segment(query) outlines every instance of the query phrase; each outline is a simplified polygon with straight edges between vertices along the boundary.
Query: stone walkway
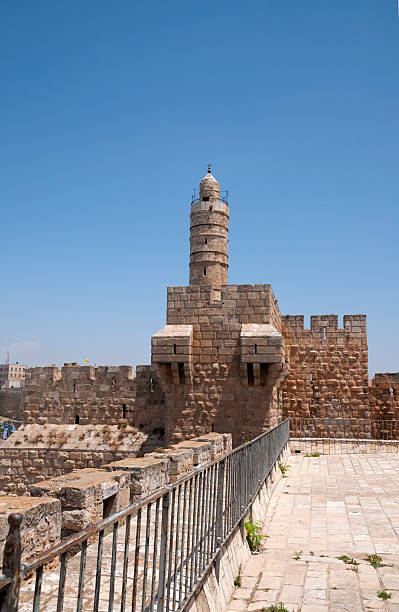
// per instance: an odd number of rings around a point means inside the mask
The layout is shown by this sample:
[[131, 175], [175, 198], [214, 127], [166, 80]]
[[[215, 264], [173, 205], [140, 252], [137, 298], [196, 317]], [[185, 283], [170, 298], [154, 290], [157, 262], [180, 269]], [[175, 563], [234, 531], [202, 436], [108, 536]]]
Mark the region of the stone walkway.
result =
[[[284, 602], [286, 610], [307, 612], [399, 610], [399, 456], [387, 455], [351, 455], [308, 457], [291, 455], [288, 476], [280, 482], [272, 497], [264, 523], [263, 531], [269, 536], [261, 553], [252, 557], [242, 572], [241, 587], [235, 590], [227, 611], [267, 611], [272, 604]], [[378, 554], [386, 566], [375, 569], [366, 559], [369, 554]], [[383, 591], [392, 596], [388, 599], [380, 599], [377, 593]], [[348, 556], [347, 562], [336, 557]]]

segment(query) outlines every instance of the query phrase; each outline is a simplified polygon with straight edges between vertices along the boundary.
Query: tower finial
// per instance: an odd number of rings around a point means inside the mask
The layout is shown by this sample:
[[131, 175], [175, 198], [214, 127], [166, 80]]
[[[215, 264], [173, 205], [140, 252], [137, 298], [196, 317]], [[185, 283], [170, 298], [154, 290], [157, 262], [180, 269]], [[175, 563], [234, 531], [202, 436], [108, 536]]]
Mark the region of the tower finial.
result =
[[208, 164], [208, 173], [211, 174], [211, 164]]

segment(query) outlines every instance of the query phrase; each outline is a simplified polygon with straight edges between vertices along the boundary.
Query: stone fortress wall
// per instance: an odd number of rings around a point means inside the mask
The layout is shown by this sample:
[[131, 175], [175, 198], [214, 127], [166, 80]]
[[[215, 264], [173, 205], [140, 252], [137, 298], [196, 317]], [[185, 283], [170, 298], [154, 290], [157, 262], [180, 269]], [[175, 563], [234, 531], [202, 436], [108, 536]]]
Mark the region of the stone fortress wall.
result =
[[399, 419], [399, 373], [378, 373], [369, 385], [369, 398], [371, 411], [374, 418], [384, 420]]
[[[283, 416], [295, 417], [351, 420], [354, 428], [358, 419], [370, 419], [371, 415], [370, 411], [368, 387], [368, 353], [365, 315], [344, 315], [343, 320], [343, 328], [338, 328], [338, 315], [328, 315], [312, 316], [310, 329], [304, 329], [304, 316], [282, 316], [283, 332], [289, 357], [290, 371], [283, 389]], [[321, 436], [330, 434], [327, 428], [318, 432]]]
[[24, 398], [25, 396], [24, 390], [20, 389], [8, 389], [0, 391], [0, 416], [6, 418], [6, 419], [21, 420], [23, 415]]
[[79, 424], [83, 425], [94, 424], [129, 424], [157, 439], [162, 434], [163, 418], [161, 409], [162, 403], [162, 394], [156, 382], [152, 378], [149, 366], [137, 366], [135, 373], [130, 366], [80, 366], [76, 364], [66, 364], [60, 370], [57, 366], [32, 368], [28, 369], [26, 375], [26, 387], [23, 411], [23, 423]]

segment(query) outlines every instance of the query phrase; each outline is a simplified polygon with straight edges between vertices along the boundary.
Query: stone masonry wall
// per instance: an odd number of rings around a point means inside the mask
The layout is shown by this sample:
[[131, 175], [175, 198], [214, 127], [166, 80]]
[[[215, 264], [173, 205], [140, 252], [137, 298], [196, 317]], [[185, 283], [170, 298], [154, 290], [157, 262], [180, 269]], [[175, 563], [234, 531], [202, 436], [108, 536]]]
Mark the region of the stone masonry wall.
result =
[[0, 492], [11, 494], [24, 495], [29, 489], [30, 485], [80, 469], [89, 468], [101, 468], [108, 463], [136, 456], [135, 451], [110, 451], [73, 449], [51, 450], [44, 448], [6, 448], [0, 447]]
[[8, 390], [0, 391], [0, 415], [9, 419], [22, 420], [24, 399], [24, 391], [18, 390]]
[[378, 373], [369, 385], [369, 392], [371, 416], [373, 420], [394, 420], [399, 419], [399, 373]]
[[274, 391], [279, 384], [277, 380], [282, 368], [281, 364], [272, 364], [269, 375], [257, 385], [242, 376], [242, 362], [240, 337], [242, 324], [272, 324], [279, 331], [281, 327], [279, 310], [270, 285], [224, 285], [220, 292], [205, 286], [168, 287], [167, 324], [171, 326], [192, 325], [192, 345], [190, 355], [176, 355], [176, 361], [191, 360], [192, 380], [188, 380], [182, 368], [181, 379], [176, 381], [171, 370], [160, 365], [163, 356], [154, 357], [158, 349], [158, 339], [153, 336], [153, 369], [157, 374], [165, 399], [165, 419], [166, 441], [172, 442], [214, 431], [232, 432], [235, 445], [266, 430], [280, 419], [281, 414]]
[[[344, 329], [338, 328], [338, 315], [311, 316], [311, 329], [304, 329], [304, 316], [282, 316], [283, 332], [289, 358], [290, 372], [283, 386], [283, 416], [299, 417], [338, 418], [350, 419], [354, 428], [358, 419], [370, 419], [370, 410], [368, 388], [368, 354], [365, 315], [344, 315]], [[320, 437], [328, 436], [329, 431], [319, 431]]]
[[26, 371], [26, 394], [23, 411], [23, 419], [24, 423], [82, 424], [116, 424], [129, 423], [144, 432], [156, 436], [163, 435], [163, 422], [162, 397], [156, 383], [152, 378], [149, 366], [138, 366], [135, 375], [130, 366], [80, 366], [76, 364], [67, 364], [60, 370], [56, 366], [31, 368]]

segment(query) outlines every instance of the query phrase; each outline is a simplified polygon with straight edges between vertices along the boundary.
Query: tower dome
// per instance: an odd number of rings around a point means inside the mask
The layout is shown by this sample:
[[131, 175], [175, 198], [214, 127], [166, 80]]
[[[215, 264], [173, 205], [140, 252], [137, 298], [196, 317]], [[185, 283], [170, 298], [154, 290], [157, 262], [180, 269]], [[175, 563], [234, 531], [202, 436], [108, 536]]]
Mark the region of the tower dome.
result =
[[204, 201], [211, 201], [220, 199], [220, 192], [219, 183], [211, 173], [210, 166], [208, 172], [200, 182], [200, 199]]

